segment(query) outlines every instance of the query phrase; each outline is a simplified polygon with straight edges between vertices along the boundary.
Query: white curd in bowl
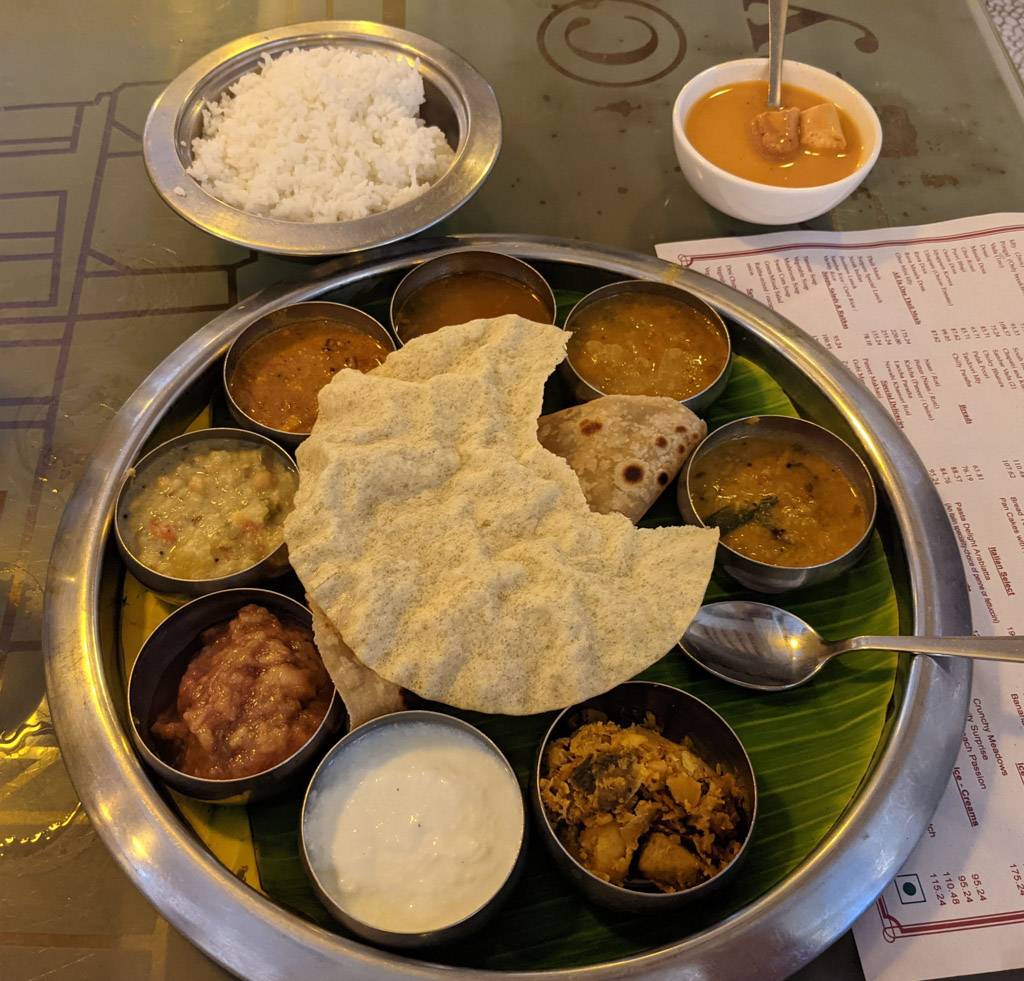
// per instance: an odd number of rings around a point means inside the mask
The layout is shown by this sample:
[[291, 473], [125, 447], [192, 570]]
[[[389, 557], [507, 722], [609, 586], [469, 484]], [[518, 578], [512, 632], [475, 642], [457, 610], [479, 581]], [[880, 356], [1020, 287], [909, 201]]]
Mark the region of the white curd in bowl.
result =
[[525, 815], [518, 783], [504, 761], [481, 739], [449, 725], [416, 721], [373, 728], [344, 746], [317, 773], [305, 806], [303, 832], [308, 859], [323, 890], [349, 915], [371, 927], [398, 933], [418, 933], [450, 926], [477, 912], [499, 891], [515, 865], [523, 836]]

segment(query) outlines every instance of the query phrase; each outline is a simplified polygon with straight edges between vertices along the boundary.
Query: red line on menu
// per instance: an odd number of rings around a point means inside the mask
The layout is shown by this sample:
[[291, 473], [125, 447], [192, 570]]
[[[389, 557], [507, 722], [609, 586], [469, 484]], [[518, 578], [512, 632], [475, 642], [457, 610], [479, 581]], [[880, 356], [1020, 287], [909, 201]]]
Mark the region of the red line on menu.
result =
[[887, 942], [906, 937], [957, 932], [967, 930], [1024, 923], [1024, 910], [982, 915], [971, 917], [942, 919], [930, 922], [910, 924], [902, 922], [890, 913], [884, 898], [880, 896], [876, 902], [876, 907], [882, 923]]
[[971, 799], [969, 791], [961, 784], [961, 772], [959, 767], [955, 767], [953, 771], [953, 778], [956, 784], [960, 798], [968, 818], [969, 823], [973, 827], [977, 827], [979, 823]]

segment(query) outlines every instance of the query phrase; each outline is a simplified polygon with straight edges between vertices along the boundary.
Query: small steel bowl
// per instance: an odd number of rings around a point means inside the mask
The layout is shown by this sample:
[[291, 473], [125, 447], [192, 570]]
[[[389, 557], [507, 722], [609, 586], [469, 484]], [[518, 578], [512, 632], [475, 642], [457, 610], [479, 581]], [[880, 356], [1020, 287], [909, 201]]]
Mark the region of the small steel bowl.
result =
[[194, 597], [221, 590], [250, 586], [285, 573], [288, 569], [287, 548], [283, 542], [271, 553], [248, 567], [218, 578], [189, 580], [165, 575], [145, 565], [136, 557], [128, 543], [128, 533], [124, 525], [124, 505], [137, 479], [151, 467], [157, 464], [169, 453], [176, 451], [186, 444], [207, 442], [211, 444], [246, 443], [268, 449], [293, 472], [297, 474], [296, 463], [283, 448], [265, 436], [245, 430], [224, 427], [198, 430], [182, 434], [159, 445], [144, 456], [127, 471], [118, 494], [114, 517], [114, 536], [121, 555], [130, 572], [145, 586], [158, 593]]
[[868, 545], [875, 522], [877, 501], [875, 485], [864, 461], [849, 445], [829, 430], [805, 419], [783, 416], [764, 415], [742, 418], [722, 426], [707, 436], [692, 453], [678, 482], [677, 501], [682, 516], [688, 523], [705, 527], [694, 506], [691, 490], [691, 473], [708, 451], [728, 440], [749, 437], [798, 437], [815, 451], [840, 468], [868, 504], [869, 518], [863, 535], [850, 549], [830, 561], [813, 566], [791, 567], [775, 565], [750, 558], [720, 541], [718, 547], [718, 562], [721, 568], [745, 587], [763, 593], [780, 593], [833, 580], [853, 566]]
[[[582, 297], [571, 309], [564, 323], [564, 330], [571, 332], [574, 319], [587, 308], [615, 296], [627, 293], [644, 293], [658, 295], [689, 306], [710, 318], [721, 332], [726, 344], [726, 357], [724, 365], [714, 380], [705, 388], [682, 400], [681, 404], [695, 413], [707, 408], [722, 394], [728, 382], [732, 365], [732, 348], [730, 335], [720, 314], [707, 303], [689, 292], [662, 282], [642, 280], [624, 280], [603, 286]], [[575, 396], [583, 403], [612, 393], [602, 391], [585, 380], [577, 371], [568, 356], [559, 365], [559, 369]]]
[[144, 761], [165, 783], [186, 796], [215, 804], [243, 804], [262, 800], [302, 785], [312, 767], [339, 731], [345, 719], [345, 709], [336, 691], [322, 722], [307, 742], [286, 759], [269, 769], [248, 776], [229, 779], [200, 778], [183, 772], [165, 761], [150, 729], [162, 711], [174, 703], [181, 679], [189, 663], [199, 650], [201, 632], [234, 617], [242, 606], [253, 603], [312, 629], [312, 615], [306, 607], [287, 596], [268, 590], [248, 588], [225, 590], [198, 598], [172, 612], [147, 638], [130, 672], [128, 683], [129, 732], [137, 751]]
[[410, 296], [428, 283], [456, 274], [471, 272], [483, 272], [504, 276], [523, 284], [533, 291], [547, 308], [549, 317], [548, 323], [554, 324], [557, 312], [556, 301], [552, 290], [546, 279], [535, 269], [524, 261], [502, 253], [471, 249], [450, 251], [414, 266], [399, 283], [392, 296], [389, 313], [391, 329], [400, 346], [405, 343], [397, 327], [397, 315]]
[[290, 449], [296, 448], [310, 434], [277, 429], [262, 423], [245, 412], [236, 402], [231, 389], [231, 380], [241, 357], [253, 344], [267, 335], [292, 324], [319, 318], [330, 320], [378, 340], [390, 353], [396, 349], [394, 339], [381, 323], [365, 312], [344, 304], [325, 301], [309, 301], [280, 308], [255, 320], [238, 335], [229, 348], [223, 366], [223, 386], [229, 411], [239, 426], [265, 436]]
[[300, 820], [300, 840], [304, 866], [316, 893], [325, 907], [338, 921], [359, 936], [381, 946], [396, 948], [412, 948], [438, 945], [463, 939], [479, 929], [494, 915], [510, 894], [519, 878], [524, 863], [527, 833], [526, 808], [522, 807], [522, 832], [517, 856], [507, 877], [496, 893], [480, 908], [460, 921], [425, 932], [401, 933], [372, 926], [354, 917], [341, 906], [324, 887], [317, 873], [307, 842], [307, 813], [318, 782], [359, 739], [377, 729], [399, 725], [428, 723], [453, 728], [470, 734], [503, 763], [512, 781], [519, 786], [514, 770], [496, 744], [477, 728], [458, 718], [434, 711], [412, 710], [381, 716], [359, 726], [339, 741], [324, 757], [310, 781], [303, 803]]
[[[624, 280], [617, 283], [610, 283], [589, 293], [573, 307], [565, 318], [564, 330], [571, 333], [573, 321], [587, 308], [615, 296], [620, 296], [625, 293], [649, 293], [682, 303], [710, 317], [725, 339], [725, 364], [710, 385], [681, 400], [685, 407], [692, 412], [704, 411], [724, 391], [732, 371], [732, 340], [720, 313], [712, 306], [691, 293], [665, 283], [658, 283], [647, 280]], [[575, 396], [582, 401], [590, 401], [612, 392], [604, 392], [586, 380], [574, 367], [567, 354], [558, 367]]]
[[[723, 888], [735, 875], [746, 856], [757, 814], [758, 800], [756, 780], [751, 762], [738, 736], [725, 720], [707, 704], [680, 689], [654, 682], [631, 681], [563, 711], [555, 718], [540, 744], [532, 777], [531, 802], [536, 821], [555, 864], [594, 903], [624, 913], [665, 914], [709, 897]], [[697, 754], [712, 766], [720, 764], [735, 776], [747, 803], [747, 827], [741, 849], [731, 863], [711, 878], [688, 889], [673, 893], [661, 892], [645, 880], [637, 880], [637, 888], [615, 885], [598, 877], [576, 860], [560, 840], [542, 802], [540, 788], [546, 751], [552, 741], [571, 734], [586, 723], [609, 720], [622, 726], [647, 724], [652, 714], [664, 737], [677, 742], [690, 738]]]
[[[152, 105], [143, 133], [143, 154], [147, 172], [158, 193], [173, 210], [199, 228], [222, 239], [255, 250], [299, 257], [329, 256], [359, 251], [401, 240], [434, 225], [461, 207], [478, 191], [494, 165], [501, 147], [502, 130], [499, 106], [491, 86], [468, 62], [438, 43], [408, 31], [368, 21], [330, 20], [284, 26], [236, 39], [198, 60], [170, 83]], [[204, 105], [217, 99], [242, 76], [258, 68], [263, 55], [275, 57], [289, 50], [333, 45], [393, 54], [414, 65], [424, 79], [425, 101], [419, 112], [425, 123], [439, 127], [456, 155], [447, 172], [432, 186], [412, 200], [380, 213], [349, 221], [316, 223], [261, 217], [239, 210], [212, 196], [186, 173], [192, 162], [192, 141], [202, 133]]]

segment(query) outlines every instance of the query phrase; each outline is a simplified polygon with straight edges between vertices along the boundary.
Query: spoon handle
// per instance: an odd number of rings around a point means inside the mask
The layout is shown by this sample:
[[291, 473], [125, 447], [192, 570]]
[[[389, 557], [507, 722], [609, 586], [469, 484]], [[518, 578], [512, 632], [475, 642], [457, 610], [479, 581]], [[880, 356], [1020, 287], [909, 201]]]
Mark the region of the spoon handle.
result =
[[781, 104], [781, 94], [783, 59], [783, 50], [788, 10], [788, 0], [769, 0], [769, 87], [768, 104], [770, 108], [779, 108]]
[[906, 636], [896, 637], [862, 636], [835, 645], [836, 653], [857, 650], [874, 649], [948, 656], [957, 656], [985, 660], [1024, 662], [1024, 636], [1007, 636], [995, 637], [977, 636], [955, 637], [928, 637]]

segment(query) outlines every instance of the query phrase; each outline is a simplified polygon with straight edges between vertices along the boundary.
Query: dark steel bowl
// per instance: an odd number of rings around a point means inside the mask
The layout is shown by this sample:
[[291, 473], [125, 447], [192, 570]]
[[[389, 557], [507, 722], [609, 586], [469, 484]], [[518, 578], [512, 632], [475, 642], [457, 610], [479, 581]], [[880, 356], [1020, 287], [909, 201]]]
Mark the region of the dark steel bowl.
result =
[[[554, 862], [591, 902], [624, 913], [665, 914], [709, 897], [720, 890], [735, 876], [747, 852], [757, 814], [757, 786], [752, 764], [736, 733], [721, 716], [705, 703], [680, 689], [654, 682], [632, 681], [563, 711], [555, 718], [540, 744], [531, 785], [531, 803], [537, 823]], [[640, 881], [635, 888], [611, 884], [595, 875], [578, 862], [561, 842], [541, 800], [540, 784], [547, 747], [554, 740], [571, 734], [587, 722], [610, 721], [623, 726], [646, 723], [648, 715], [653, 715], [664, 736], [678, 743], [690, 737], [697, 753], [711, 766], [719, 764], [734, 774], [746, 799], [748, 820], [744, 841], [740, 851], [731, 863], [710, 879], [683, 891], [668, 893], [657, 891], [653, 885]]]
[[557, 312], [556, 301], [552, 290], [546, 279], [535, 269], [524, 261], [502, 253], [473, 249], [461, 249], [448, 252], [414, 266], [399, 283], [392, 296], [389, 311], [391, 329], [400, 346], [405, 343], [397, 326], [397, 315], [410, 296], [428, 283], [456, 274], [471, 272], [483, 272], [504, 276], [525, 285], [538, 296], [548, 311], [548, 323], [554, 324]]
[[691, 490], [691, 477], [695, 468], [710, 450], [729, 440], [755, 436], [762, 437], [799, 438], [816, 452], [840, 468], [862, 496], [868, 507], [869, 519], [863, 535], [849, 550], [829, 561], [814, 566], [792, 567], [775, 565], [750, 558], [721, 541], [718, 545], [718, 562], [721, 568], [741, 584], [752, 590], [769, 594], [780, 593], [833, 580], [851, 568], [860, 557], [869, 543], [876, 517], [877, 497], [874, 482], [863, 460], [847, 443], [825, 428], [802, 418], [765, 415], [739, 419], [720, 427], [706, 437], [691, 455], [678, 482], [677, 501], [682, 516], [689, 523], [704, 527], [694, 505]]
[[117, 497], [114, 516], [114, 530], [116, 543], [129, 571], [144, 585], [157, 593], [193, 597], [221, 590], [247, 587], [285, 573], [288, 569], [287, 548], [283, 542], [253, 565], [224, 576], [210, 579], [181, 579], [161, 573], [145, 565], [137, 558], [128, 542], [127, 530], [123, 526], [123, 506], [138, 477], [163, 459], [166, 455], [192, 443], [209, 443], [211, 448], [226, 444], [246, 443], [268, 449], [296, 475], [296, 463], [283, 448], [266, 436], [245, 430], [223, 427], [187, 432], [164, 442], [144, 456], [129, 469], [124, 478]]
[[254, 603], [312, 629], [312, 615], [306, 607], [291, 598], [269, 590], [248, 588], [225, 590], [200, 597], [174, 611], [157, 627], [145, 642], [131, 670], [128, 682], [128, 701], [131, 738], [141, 758], [165, 783], [187, 796], [214, 804], [243, 804], [265, 799], [302, 785], [310, 770], [339, 731], [345, 719], [345, 711], [336, 691], [322, 722], [310, 738], [288, 758], [268, 769], [250, 776], [228, 779], [199, 778], [183, 772], [165, 761], [150, 729], [160, 713], [174, 702], [181, 679], [189, 663], [198, 651], [201, 633], [208, 628], [231, 619], [242, 606]]
[[[614, 296], [630, 293], [652, 294], [665, 297], [689, 306], [710, 318], [721, 333], [726, 343], [726, 359], [721, 371], [707, 387], [682, 400], [681, 404], [696, 413], [707, 408], [722, 394], [729, 380], [732, 364], [732, 347], [730, 335], [720, 314], [707, 303], [688, 291], [662, 282], [642, 280], [624, 280], [600, 287], [581, 298], [569, 312], [564, 325], [566, 331], [572, 332], [574, 320], [585, 310]], [[568, 383], [575, 396], [583, 403], [612, 393], [602, 391], [588, 382], [580, 375], [568, 356], [559, 364], [559, 370]]]
[[527, 824], [524, 804], [521, 821], [522, 833], [517, 857], [508, 876], [495, 894], [479, 909], [455, 923], [428, 931], [412, 933], [401, 933], [372, 926], [356, 918], [345, 910], [322, 885], [310, 856], [306, 840], [306, 818], [311, 796], [321, 778], [352, 745], [366, 734], [380, 728], [418, 723], [427, 723], [449, 727], [468, 733], [476, 739], [504, 764], [513, 782], [519, 787], [515, 772], [497, 745], [478, 729], [463, 720], [438, 712], [423, 710], [413, 710], [389, 714], [364, 723], [340, 740], [324, 757], [310, 781], [303, 803], [300, 821], [300, 837], [303, 862], [313, 887], [324, 906], [336, 919], [357, 935], [382, 946], [397, 948], [413, 948], [438, 945], [463, 939], [480, 929], [495, 914], [511, 893], [521, 873], [525, 856]]
[[240, 359], [253, 344], [269, 334], [293, 324], [320, 318], [332, 321], [373, 338], [382, 344], [389, 353], [396, 349], [395, 341], [383, 325], [369, 314], [348, 305], [325, 301], [312, 301], [294, 304], [277, 309], [255, 320], [238, 335], [229, 348], [223, 364], [223, 386], [229, 411], [239, 426], [267, 437], [287, 448], [294, 449], [308, 436], [309, 432], [295, 432], [274, 428], [259, 421], [244, 411], [235, 400], [231, 386], [231, 381]]

